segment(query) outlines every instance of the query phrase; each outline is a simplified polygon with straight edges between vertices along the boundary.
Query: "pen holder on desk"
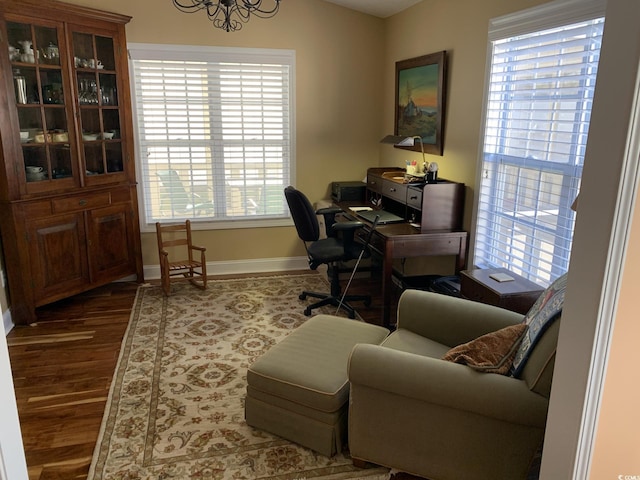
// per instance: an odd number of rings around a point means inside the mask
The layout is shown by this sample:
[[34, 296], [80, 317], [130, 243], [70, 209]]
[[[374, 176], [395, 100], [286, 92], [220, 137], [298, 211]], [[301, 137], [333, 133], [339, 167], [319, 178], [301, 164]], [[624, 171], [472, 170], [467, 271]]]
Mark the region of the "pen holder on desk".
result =
[[426, 173], [426, 183], [437, 183], [437, 171], [430, 171]]

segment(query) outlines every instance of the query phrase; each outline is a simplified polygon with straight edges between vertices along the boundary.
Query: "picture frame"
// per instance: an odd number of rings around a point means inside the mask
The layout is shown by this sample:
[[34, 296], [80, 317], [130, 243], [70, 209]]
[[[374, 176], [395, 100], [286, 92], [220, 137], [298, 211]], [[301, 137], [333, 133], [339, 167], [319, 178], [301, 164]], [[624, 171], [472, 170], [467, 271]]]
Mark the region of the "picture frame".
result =
[[[447, 71], [447, 57], [446, 50], [422, 56], [396, 62], [395, 95], [395, 112], [394, 135], [408, 137], [417, 136], [421, 138], [425, 153], [443, 156], [443, 131], [445, 111]], [[412, 147], [396, 147], [420, 152], [422, 147], [417, 140]]]

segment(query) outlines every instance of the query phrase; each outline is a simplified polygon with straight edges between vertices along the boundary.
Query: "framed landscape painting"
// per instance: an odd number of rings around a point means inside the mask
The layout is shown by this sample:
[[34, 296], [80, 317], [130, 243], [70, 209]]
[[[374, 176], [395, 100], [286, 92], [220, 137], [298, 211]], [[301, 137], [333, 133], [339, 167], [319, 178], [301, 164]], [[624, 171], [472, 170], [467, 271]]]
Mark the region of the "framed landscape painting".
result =
[[[443, 131], [446, 91], [446, 51], [434, 53], [411, 59], [396, 62], [395, 135], [400, 136], [421, 136], [426, 154], [443, 155]], [[399, 147], [417, 151], [422, 151], [418, 141], [413, 147]]]

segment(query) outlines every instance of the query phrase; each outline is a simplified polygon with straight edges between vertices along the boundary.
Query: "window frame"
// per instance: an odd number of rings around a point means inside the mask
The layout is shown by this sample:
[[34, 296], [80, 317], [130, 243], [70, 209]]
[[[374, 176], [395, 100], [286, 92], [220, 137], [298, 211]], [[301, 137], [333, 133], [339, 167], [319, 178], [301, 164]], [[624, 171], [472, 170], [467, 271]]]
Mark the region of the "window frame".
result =
[[[487, 262], [478, 258], [478, 241], [482, 220], [483, 183], [486, 182], [484, 169], [486, 158], [492, 150], [487, 148], [485, 144], [489, 121], [488, 116], [488, 109], [491, 102], [492, 69], [493, 63], [494, 43], [522, 35], [530, 34], [605, 17], [605, 3], [601, 0], [570, 0], [565, 2], [553, 2], [490, 20], [488, 39], [484, 93], [477, 162], [475, 193], [471, 225], [470, 254], [474, 268], [505, 266], [500, 263]], [[575, 171], [578, 175], [578, 184], [566, 185], [567, 189], [575, 192], [579, 191], [579, 179], [583, 166], [551, 161], [547, 167], [551, 170]], [[557, 207], [562, 209], [563, 228], [572, 228], [574, 214], [566, 214], [573, 200], [567, 198]], [[568, 269], [568, 257], [566, 265], [552, 265], [550, 282]], [[508, 154], [496, 154], [503, 162], [523, 167], [523, 162], [513, 161]], [[571, 242], [563, 247], [571, 249]], [[496, 199], [492, 191], [492, 202]], [[540, 170], [540, 174], [544, 175], [544, 170]], [[540, 281], [532, 277], [533, 281]]]
[[[285, 185], [293, 183], [296, 175], [295, 114], [295, 77], [296, 65], [295, 50], [285, 49], [273, 49], [179, 45], [171, 45], [136, 43], [128, 43], [133, 126], [136, 149], [135, 154], [141, 158], [135, 162], [138, 181], [140, 212], [140, 227], [142, 232], [154, 232], [156, 219], [149, 219], [147, 205], [149, 182], [144, 173], [146, 169], [143, 159], [142, 144], [140, 137], [138, 113], [138, 96], [136, 88], [136, 72], [134, 62], [138, 60], [172, 60], [205, 61], [236, 64], [275, 64], [288, 66], [288, 132], [289, 164], [284, 167], [288, 172], [283, 181]], [[211, 217], [201, 219], [190, 217], [193, 230], [207, 230], [288, 226], [293, 224], [289, 210], [284, 208], [282, 214], [276, 216], [229, 218], [217, 220]], [[218, 169], [221, 163], [212, 161], [211, 170]], [[181, 221], [167, 218], [164, 222]], [[217, 151], [220, 147], [216, 145], [211, 150]]]

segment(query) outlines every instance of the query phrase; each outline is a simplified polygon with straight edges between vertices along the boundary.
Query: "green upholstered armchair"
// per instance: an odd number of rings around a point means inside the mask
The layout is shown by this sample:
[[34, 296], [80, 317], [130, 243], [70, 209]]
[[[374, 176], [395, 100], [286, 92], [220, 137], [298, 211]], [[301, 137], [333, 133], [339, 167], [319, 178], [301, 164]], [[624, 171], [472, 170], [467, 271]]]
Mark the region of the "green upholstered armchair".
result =
[[[524, 316], [507, 310], [458, 298], [422, 291], [408, 290], [403, 293], [398, 306], [398, 328], [380, 345], [357, 345], [351, 355], [348, 370], [351, 385], [349, 415], [349, 449], [355, 464], [371, 462], [435, 480], [459, 480], [464, 479], [509, 480], [524, 479], [543, 441], [559, 326], [559, 312], [545, 330], [543, 328], [514, 376], [480, 372], [468, 366], [440, 359], [452, 348], [508, 326], [523, 322]], [[543, 293], [536, 305], [543, 306]]]

